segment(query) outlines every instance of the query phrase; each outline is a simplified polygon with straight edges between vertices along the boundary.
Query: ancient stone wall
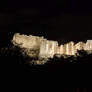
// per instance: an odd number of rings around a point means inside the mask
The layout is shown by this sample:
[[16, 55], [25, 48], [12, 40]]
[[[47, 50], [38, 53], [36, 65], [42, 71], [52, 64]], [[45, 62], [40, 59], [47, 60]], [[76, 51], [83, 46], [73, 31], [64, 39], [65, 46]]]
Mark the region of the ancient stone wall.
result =
[[[38, 57], [45, 58], [54, 58], [52, 57], [56, 54], [63, 55], [74, 55], [76, 54], [78, 50], [92, 50], [92, 40], [87, 40], [87, 41], [86, 43], [82, 42], [78, 42], [77, 44], [73, 44], [75, 43], [71, 41], [71, 42], [64, 44], [60, 44], [62, 45], [58, 46], [58, 42], [56, 41], [54, 41], [48, 40], [42, 37], [35, 36], [29, 35], [30, 36], [25, 35], [21, 35], [18, 33], [14, 35], [13, 38], [12, 43], [16, 46], [20, 46], [18, 47], [28, 49], [25, 51], [31, 50], [29, 49], [33, 50], [37, 50], [39, 51], [38, 53]], [[31, 54], [27, 54], [30, 56], [31, 56]], [[31, 53], [30, 51], [29, 53]]]

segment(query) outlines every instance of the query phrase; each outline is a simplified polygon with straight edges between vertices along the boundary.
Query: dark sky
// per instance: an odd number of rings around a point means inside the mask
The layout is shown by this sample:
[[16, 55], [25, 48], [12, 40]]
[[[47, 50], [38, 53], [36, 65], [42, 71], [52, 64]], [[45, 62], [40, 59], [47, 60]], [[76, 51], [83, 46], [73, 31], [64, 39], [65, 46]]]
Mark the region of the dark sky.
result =
[[0, 12], [0, 45], [5, 43], [12, 39], [13, 34], [17, 32], [21, 33], [30, 34], [34, 35], [43, 36], [48, 39], [53, 40], [57, 40], [61, 43], [67, 42], [71, 40], [72, 40], [76, 42], [82, 40], [80, 41], [85, 41], [88, 39], [92, 39], [92, 5], [91, 1], [87, 0], [88, 1], [82, 0], [84, 1], [76, 0], [55, 0], [57, 1], [51, 0], [46, 1], [44, 0], [32, 0], [34, 1], [26, 2], [6, 2], [8, 6], [3, 8], [4, 7], [1, 7]]

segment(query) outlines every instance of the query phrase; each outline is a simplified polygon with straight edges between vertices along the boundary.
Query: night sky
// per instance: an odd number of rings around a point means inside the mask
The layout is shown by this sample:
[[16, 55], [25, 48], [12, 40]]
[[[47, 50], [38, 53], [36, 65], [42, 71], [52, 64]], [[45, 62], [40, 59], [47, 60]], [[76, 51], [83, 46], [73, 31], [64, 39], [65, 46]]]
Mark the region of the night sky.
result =
[[36, 35], [37, 36], [43, 36], [48, 39], [51, 40], [56, 40], [60, 42], [58, 43], [64, 43], [72, 40], [73, 41], [77, 42], [80, 41], [85, 41], [88, 39], [92, 39], [92, 18], [92, 10], [91, 1], [85, 1], [71, 0], [73, 1], [67, 0], [58, 1], [60, 0], [53, 1], [55, 0], [38, 1], [34, 0], [33, 1], [27, 2], [10, 2], [12, 3], [7, 2], [8, 6], [0, 9], [0, 45], [8, 43], [12, 38], [14, 33], [19, 32], [19, 33]]

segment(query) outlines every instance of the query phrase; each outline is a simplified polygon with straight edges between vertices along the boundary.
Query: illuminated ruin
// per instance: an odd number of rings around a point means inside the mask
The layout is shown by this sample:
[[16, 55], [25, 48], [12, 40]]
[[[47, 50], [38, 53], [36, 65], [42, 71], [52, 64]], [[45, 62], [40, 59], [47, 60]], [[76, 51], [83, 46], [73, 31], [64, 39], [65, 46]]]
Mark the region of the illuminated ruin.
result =
[[52, 58], [55, 56], [53, 55], [58, 55], [62, 56], [66, 55], [67, 56], [75, 56], [77, 55], [77, 51], [81, 50], [88, 51], [92, 51], [92, 40], [87, 40], [87, 41], [86, 43], [82, 42], [79, 42], [76, 44], [72, 41], [68, 43], [64, 44], [62, 44], [59, 46], [57, 41], [54, 41], [48, 40], [43, 37], [34, 36], [30, 35], [29, 36], [25, 35], [21, 35], [18, 33], [16, 33], [13, 37], [13, 38], [12, 42], [14, 46], [17, 46], [24, 50], [22, 53], [24, 53], [24, 52], [29, 56], [34, 58], [37, 57], [40, 59], [36, 61], [38, 63], [36, 64], [41, 64], [40, 60], [41, 61], [43, 58], [43, 61], [47, 61], [49, 57], [50, 58]]

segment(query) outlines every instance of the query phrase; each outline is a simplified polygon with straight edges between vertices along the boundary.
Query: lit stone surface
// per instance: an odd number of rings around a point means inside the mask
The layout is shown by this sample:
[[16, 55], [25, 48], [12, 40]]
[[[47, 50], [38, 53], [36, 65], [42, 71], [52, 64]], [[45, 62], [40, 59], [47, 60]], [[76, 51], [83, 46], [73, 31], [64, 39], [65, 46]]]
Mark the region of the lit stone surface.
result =
[[86, 44], [82, 42], [80, 42], [75, 45], [76, 50], [85, 50]]
[[86, 50], [92, 50], [92, 40], [87, 40], [86, 45]]
[[60, 53], [61, 55], [64, 54], [63, 47], [64, 49], [63, 45], [60, 45]]
[[75, 49], [74, 42], [70, 42], [69, 45], [69, 49], [70, 47], [69, 51], [70, 53], [68, 54], [72, 55], [75, 55], [76, 51], [75, 53]]
[[[25, 35], [21, 35], [18, 33], [16, 33], [13, 37], [12, 44], [13, 42], [13, 45], [20, 47], [22, 50], [22, 48], [26, 50], [25, 51], [27, 54], [28, 55], [31, 57], [35, 57], [35, 56], [41, 59], [41, 58], [45, 58], [45, 60], [42, 61], [48, 60], [46, 58], [53, 58], [55, 54], [56, 55], [70, 55], [70, 56], [74, 55], [72, 56], [76, 55], [77, 51], [80, 50], [86, 50], [84, 51], [92, 50], [92, 40], [87, 40], [87, 41], [86, 43], [82, 42], [78, 42], [77, 44], [73, 44], [75, 43], [71, 41], [71, 42], [64, 44], [62, 44], [59, 46], [57, 41], [54, 41], [48, 40], [42, 37], [35, 36], [29, 35], [30, 36]], [[37, 62], [39, 61], [40, 62], [39, 64], [41, 63], [38, 59]]]
[[38, 49], [39, 48], [41, 43], [43, 39], [43, 37], [39, 37], [30, 35], [29, 36], [25, 35], [21, 35], [18, 33], [17, 32], [14, 36], [12, 41], [14, 45], [18, 46], [22, 48], [36, 49]]
[[42, 41], [42, 42], [40, 46], [40, 50], [39, 55], [41, 57], [48, 57], [53, 58], [53, 57], [56, 52], [58, 43], [55, 41], [51, 41], [46, 40]]

